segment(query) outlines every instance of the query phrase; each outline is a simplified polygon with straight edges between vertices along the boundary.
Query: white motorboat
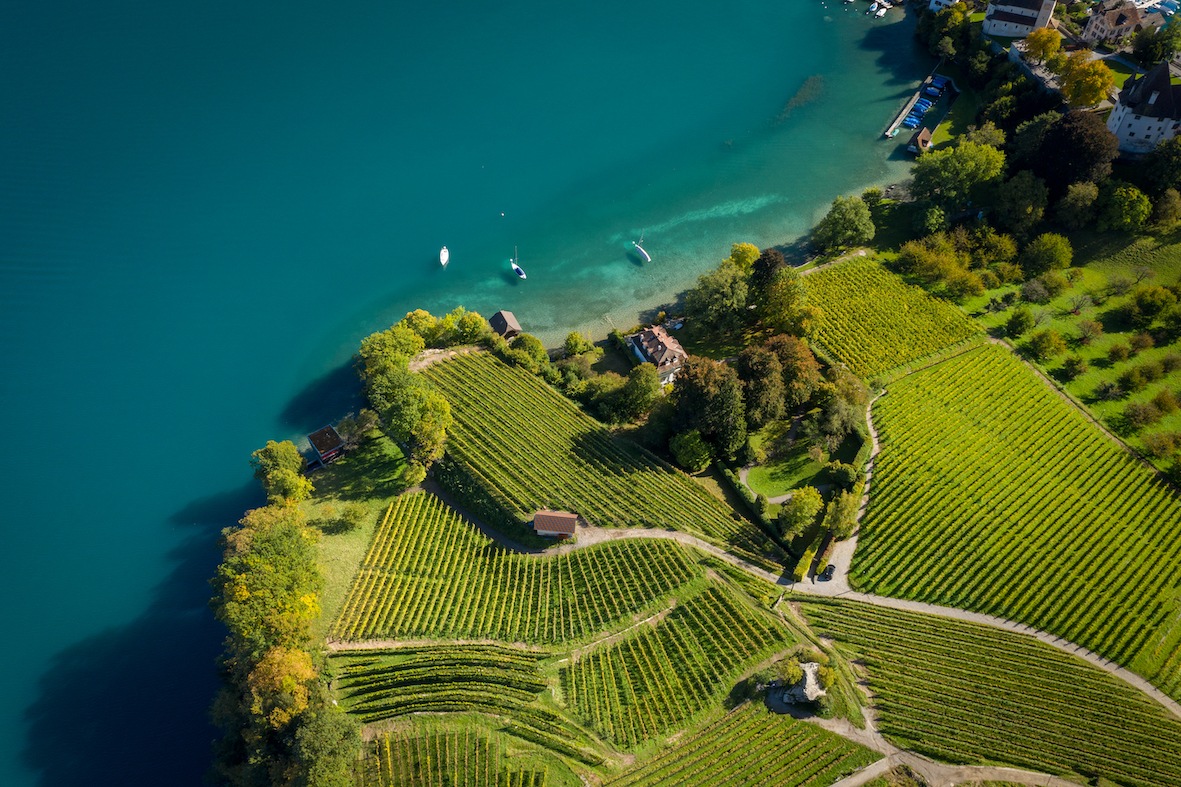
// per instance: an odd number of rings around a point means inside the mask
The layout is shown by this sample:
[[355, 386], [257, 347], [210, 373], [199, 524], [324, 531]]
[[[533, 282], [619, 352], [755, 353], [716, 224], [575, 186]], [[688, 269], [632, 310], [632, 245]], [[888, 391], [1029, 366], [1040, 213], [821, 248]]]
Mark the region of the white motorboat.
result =
[[519, 278], [523, 280], [527, 278], [527, 276], [524, 270], [519, 264], [519, 257], [516, 246], [514, 248], [514, 256], [512, 260], [510, 260], [510, 264], [514, 272]]
[[652, 261], [650, 255], [642, 246], [644, 239], [642, 230], [639, 241], [633, 241], [633, 245], [637, 251], [647, 264]]
[[440, 251], [439, 257], [440, 265], [444, 267], [448, 264], [449, 260], [449, 251], [447, 247], [443, 246]]
[[889, 10], [889, 6], [881, 6], [875, 14], [875, 18], [880, 18], [884, 16], [887, 12]]
[[877, 1], [875, 0], [868, 9], [866, 13], [868, 15], [872, 14], [878, 10], [879, 5]]

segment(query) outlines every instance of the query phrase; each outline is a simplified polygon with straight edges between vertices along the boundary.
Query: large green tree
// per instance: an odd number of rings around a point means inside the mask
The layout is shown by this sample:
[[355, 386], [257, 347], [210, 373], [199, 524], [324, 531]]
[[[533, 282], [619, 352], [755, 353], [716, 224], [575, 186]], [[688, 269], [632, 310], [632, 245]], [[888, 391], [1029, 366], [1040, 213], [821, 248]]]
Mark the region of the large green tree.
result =
[[815, 227], [813, 233], [813, 242], [821, 249], [825, 251], [868, 243], [875, 236], [875, 226], [868, 207], [859, 196], [846, 197], [838, 196], [833, 202], [828, 212]]
[[295, 753], [299, 771], [295, 784], [299, 787], [353, 787], [355, 780], [353, 770], [362, 741], [360, 726], [355, 720], [336, 705], [323, 703], [321, 707], [309, 711], [301, 717], [299, 727], [295, 735]]
[[1112, 163], [1118, 155], [1118, 140], [1106, 127], [1105, 121], [1094, 113], [1075, 110], [1068, 113], [1046, 130], [1037, 155], [1030, 163], [1034, 172], [1045, 180], [1054, 195], [1062, 195], [1070, 184], [1086, 180], [1097, 184], [1110, 176]]
[[1181, 137], [1173, 137], [1161, 142], [1143, 159], [1142, 166], [1144, 177], [1154, 193], [1158, 194], [1169, 188], [1181, 189]]
[[733, 457], [746, 441], [745, 406], [742, 393], [742, 386], [734, 367], [700, 356], [691, 356], [678, 375], [674, 391], [674, 400], [679, 432], [697, 429], [705, 439], [712, 444], [720, 456]]
[[783, 416], [785, 404], [785, 389], [783, 377], [783, 368], [777, 355], [764, 347], [758, 346], [749, 346], [740, 353], [736, 364], [739, 377], [743, 382], [747, 421], [752, 429], [757, 429]]
[[777, 272], [786, 266], [786, 262], [782, 252], [774, 248], [769, 248], [761, 251], [759, 256], [754, 262], [748, 279], [750, 288], [754, 294], [761, 294], [774, 277]]
[[809, 400], [822, 382], [819, 363], [805, 341], [797, 337], [785, 335], [778, 335], [771, 338], [763, 345], [777, 356], [782, 367], [785, 390], [785, 403], [788, 408], [798, 407]]
[[1019, 236], [1024, 236], [1042, 221], [1048, 202], [1049, 191], [1044, 181], [1028, 170], [1022, 170], [997, 187], [995, 211], [997, 219], [1003, 226]]
[[960, 210], [966, 206], [976, 188], [993, 181], [1001, 174], [1004, 166], [1004, 154], [992, 147], [965, 140], [955, 147], [934, 151], [919, 158], [914, 167], [914, 177], [911, 192], [919, 200], [930, 200], [952, 210]]
[[687, 292], [685, 297], [686, 309], [693, 318], [705, 324], [714, 326], [723, 331], [735, 330], [745, 318], [748, 291], [745, 273], [736, 263], [727, 260], [715, 269], [699, 277], [695, 286]]
[[1073, 250], [1068, 238], [1056, 233], [1043, 233], [1030, 241], [1020, 255], [1020, 265], [1028, 277], [1033, 277], [1052, 270], [1059, 270], [1069, 267], [1073, 259]]
[[1142, 227], [1151, 214], [1152, 206], [1147, 196], [1132, 184], [1109, 180], [1100, 191], [1098, 221], [1100, 229], [1130, 232]]
[[776, 521], [782, 535], [787, 539], [792, 539], [801, 534], [809, 525], [813, 523], [823, 504], [822, 497], [816, 488], [809, 486], [805, 486], [794, 490], [790, 499], [782, 505]]
[[1076, 230], [1086, 227], [1095, 220], [1097, 199], [1100, 192], [1096, 184], [1087, 181], [1070, 184], [1065, 194], [1056, 206], [1055, 215], [1058, 221], [1066, 228]]

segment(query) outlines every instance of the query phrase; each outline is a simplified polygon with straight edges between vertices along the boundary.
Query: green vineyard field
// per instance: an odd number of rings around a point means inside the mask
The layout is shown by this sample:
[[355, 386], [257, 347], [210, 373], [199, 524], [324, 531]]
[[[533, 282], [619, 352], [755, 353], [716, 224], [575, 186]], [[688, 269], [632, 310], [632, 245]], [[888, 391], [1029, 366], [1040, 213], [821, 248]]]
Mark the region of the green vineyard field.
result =
[[809, 302], [824, 310], [815, 340], [859, 376], [869, 377], [909, 363], [980, 334], [982, 330], [953, 304], [934, 297], [919, 288], [907, 284], [874, 261], [862, 258], [849, 260], [804, 277]]
[[986, 345], [896, 381], [873, 409], [883, 448], [876, 461], [871, 498], [850, 574], [860, 590], [965, 608], [1028, 623], [1132, 667], [1176, 698], [1181, 698], [1181, 503], [1173, 491], [1065, 402], [1004, 348]]
[[1181, 721], [1135, 688], [1073, 656], [1026, 636], [955, 620], [839, 601], [804, 601], [800, 606], [818, 633], [836, 640], [842, 649], [850, 649], [865, 666], [878, 715], [878, 728], [900, 745], [945, 761], [973, 763], [998, 762], [1093, 781], [1098, 777], [1129, 785], [1181, 785]]
[[408, 730], [387, 733], [378, 737], [366, 747], [366, 755], [359, 769], [358, 787], [507, 787], [547, 787], [547, 773], [544, 768], [512, 769], [498, 741], [479, 731], [465, 728], [461, 730], [419, 732]]
[[415, 492], [398, 498], [390, 515], [376, 530], [370, 548], [356, 575], [331, 635], [340, 640], [422, 637], [437, 639], [489, 639], [537, 644], [553, 644], [581, 639], [618, 626], [704, 576], [689, 549], [669, 540], [619, 540], [576, 550], [568, 555], [550, 557], [512, 553], [496, 545], [435, 496]]
[[784, 554], [753, 522], [733, 519], [728, 509], [690, 479], [632, 442], [620, 439], [532, 374], [507, 365], [487, 353], [469, 353], [429, 367], [422, 372], [444, 393], [451, 405], [455, 422], [448, 439], [448, 455], [462, 462], [507, 512], [521, 522], [528, 522], [539, 508], [553, 508], [577, 512], [592, 524], [605, 527], [646, 527], [679, 530], [701, 536], [774, 570], [782, 565]]
[[714, 586], [677, 606], [659, 623], [612, 644], [583, 653], [561, 670], [560, 677], [565, 701], [581, 719], [604, 738], [626, 749], [683, 725], [693, 715], [722, 699], [744, 670], [792, 644], [790, 632], [774, 619], [748, 607], [724, 587]]
[[881, 755], [813, 725], [770, 712], [760, 704], [746, 704], [694, 736], [678, 743], [658, 756], [609, 783], [610, 787], [662, 787], [675, 784], [679, 787], [696, 787], [776, 785], [780, 787], [826, 787], [847, 775], [880, 759]]

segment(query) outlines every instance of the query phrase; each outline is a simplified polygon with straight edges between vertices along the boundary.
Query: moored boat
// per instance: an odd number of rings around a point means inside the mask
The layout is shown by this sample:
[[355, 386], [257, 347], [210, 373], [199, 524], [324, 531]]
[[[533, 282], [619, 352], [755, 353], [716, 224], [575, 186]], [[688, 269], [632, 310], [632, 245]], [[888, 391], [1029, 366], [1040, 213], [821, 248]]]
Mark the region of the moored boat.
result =
[[440, 265], [444, 267], [448, 264], [449, 260], [449, 251], [447, 247], [443, 246], [440, 251], [439, 257]]
[[652, 261], [648, 252], [644, 249], [642, 245], [644, 241], [643, 236], [644, 234], [642, 230], [639, 241], [633, 241], [633, 245], [645, 262], [649, 263]]
[[516, 246], [514, 249], [514, 257], [510, 260], [510, 264], [514, 272], [519, 278], [523, 280], [527, 278], [527, 276], [524, 270], [519, 264], [519, 257]]

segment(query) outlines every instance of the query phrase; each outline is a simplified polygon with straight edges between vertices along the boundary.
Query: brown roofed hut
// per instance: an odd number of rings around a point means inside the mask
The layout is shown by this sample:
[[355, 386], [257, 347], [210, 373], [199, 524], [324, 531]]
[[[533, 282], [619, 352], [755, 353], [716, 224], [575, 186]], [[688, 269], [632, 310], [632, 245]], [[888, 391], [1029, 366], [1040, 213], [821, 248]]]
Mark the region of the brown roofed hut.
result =
[[344, 455], [344, 442], [333, 426], [329, 425], [308, 435], [308, 439], [320, 463], [325, 465]]
[[493, 315], [489, 320], [489, 324], [494, 332], [502, 337], [506, 340], [510, 340], [520, 334], [522, 331], [521, 327], [513, 313], [505, 310], [500, 310]]
[[538, 535], [564, 538], [574, 536], [579, 518], [575, 513], [542, 509], [535, 514], [533, 521], [534, 530]]

